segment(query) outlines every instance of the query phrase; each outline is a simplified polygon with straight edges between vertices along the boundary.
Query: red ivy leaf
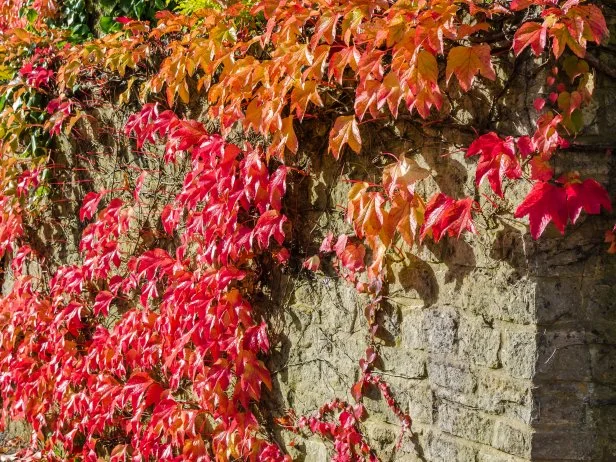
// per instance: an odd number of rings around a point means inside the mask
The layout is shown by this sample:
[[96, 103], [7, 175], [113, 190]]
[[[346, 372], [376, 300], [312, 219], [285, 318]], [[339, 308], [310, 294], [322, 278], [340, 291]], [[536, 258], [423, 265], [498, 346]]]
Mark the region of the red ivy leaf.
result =
[[602, 206], [607, 212], [612, 210], [611, 202], [607, 191], [595, 180], [590, 178], [583, 181], [579, 181], [579, 175], [573, 174], [567, 178], [563, 177], [559, 180], [564, 180], [567, 200], [567, 207], [570, 219], [572, 223], [576, 222], [582, 210], [589, 214], [600, 214]]
[[517, 140], [517, 146], [518, 150], [523, 158], [529, 157], [536, 149], [534, 145], [533, 141], [530, 137], [525, 135], [521, 137]]
[[558, 230], [563, 234], [569, 218], [573, 224], [577, 221], [582, 210], [589, 214], [599, 214], [602, 207], [611, 212], [612, 207], [608, 193], [599, 183], [592, 179], [587, 179], [583, 182], [579, 180], [579, 174], [575, 172], [562, 177], [558, 180], [563, 186], [541, 181], [536, 183], [525, 199], [518, 207], [514, 217], [519, 218], [528, 215], [530, 224], [531, 234], [535, 240], [543, 233], [549, 222], [553, 221]]
[[251, 235], [251, 246], [254, 239], [256, 238], [258, 244], [261, 249], [269, 248], [269, 241], [272, 236], [280, 246], [284, 242], [285, 236], [283, 229], [283, 225], [287, 220], [286, 216], [282, 215], [278, 210], [269, 210], [260, 216]]
[[525, 48], [530, 46], [534, 54], [538, 56], [542, 53], [545, 48], [547, 39], [547, 28], [542, 24], [535, 22], [527, 22], [520, 27], [516, 32], [514, 36], [513, 49], [516, 56], [520, 54]]
[[477, 155], [481, 155], [476, 172], [476, 183], [478, 187], [485, 177], [487, 178], [493, 190], [498, 196], [503, 197], [502, 186], [502, 179], [505, 175], [511, 179], [516, 179], [522, 176], [521, 168], [515, 153], [514, 141], [512, 137], [508, 137], [504, 140], [499, 137], [496, 133], [492, 132], [480, 137], [471, 143], [467, 152], [466, 157]]
[[328, 252], [332, 252], [333, 250], [332, 245], [333, 237], [333, 233], [331, 232], [330, 231], [324, 239], [319, 249], [319, 252], [327, 253]]
[[540, 156], [535, 156], [530, 160], [531, 172], [531, 179], [535, 180], [544, 181], [548, 181], [554, 176], [554, 171], [549, 162]]
[[139, 197], [141, 190], [143, 187], [145, 180], [146, 174], [145, 170], [144, 172], [143, 170], [137, 179], [135, 185], [135, 189], [133, 193], [133, 197], [136, 203], [140, 202], [139, 201]]
[[304, 261], [302, 266], [308, 270], [314, 272], [315, 272], [319, 269], [320, 263], [320, 259], [318, 255], [313, 255], [313, 256], [309, 258]]
[[342, 248], [341, 246], [337, 246], [336, 253], [342, 265], [352, 273], [363, 270], [364, 268], [364, 260], [366, 252], [365, 247], [361, 244], [348, 243]]
[[277, 169], [271, 177], [268, 189], [269, 191], [269, 201], [272, 208], [276, 210], [281, 210], [282, 206], [282, 198], [286, 191], [286, 177], [288, 172], [288, 168], [284, 165], [277, 168]]
[[269, 351], [270, 345], [267, 333], [267, 326], [265, 322], [260, 323], [262, 324], [252, 326], [245, 330], [243, 341], [244, 343], [244, 348], [256, 352], [259, 350], [266, 354]]
[[509, 6], [512, 12], [513, 11], [519, 11], [527, 8], [535, 3], [535, 0], [512, 0]]
[[81, 221], [92, 218], [96, 212], [96, 211], [104, 193], [89, 192], [84, 198], [82, 205], [80, 209], [79, 216]]
[[563, 234], [568, 219], [567, 200], [565, 189], [559, 186], [546, 182], [538, 181], [533, 187], [522, 203], [517, 207], [514, 216], [520, 218], [529, 215], [530, 229], [532, 237], [536, 240], [543, 232], [551, 220], [559, 231]]
[[534, 107], [537, 111], [541, 111], [544, 107], [546, 102], [544, 98], [538, 97], [533, 101], [533, 105]]
[[171, 206], [173, 205], [167, 204], [163, 209], [161, 215], [161, 219], [164, 229], [168, 234], [172, 234], [174, 230], [177, 226], [179, 222], [180, 217], [181, 209]]
[[107, 316], [109, 312], [109, 307], [114, 297], [112, 293], [108, 291], [102, 291], [97, 294], [95, 298], [95, 302], [92, 309], [94, 315], [98, 315], [102, 314], [103, 316]]
[[430, 232], [434, 241], [437, 242], [446, 234], [452, 237], [459, 237], [463, 231], [467, 230], [472, 233], [476, 232], [475, 227], [472, 221], [471, 210], [475, 203], [470, 197], [462, 200], [455, 200], [440, 192], [432, 198], [426, 206], [425, 217], [425, 221], [420, 231], [420, 239], [423, 240]]
[[351, 393], [356, 402], [358, 402], [361, 400], [363, 392], [364, 379], [363, 378], [359, 380], [352, 386], [351, 391]]

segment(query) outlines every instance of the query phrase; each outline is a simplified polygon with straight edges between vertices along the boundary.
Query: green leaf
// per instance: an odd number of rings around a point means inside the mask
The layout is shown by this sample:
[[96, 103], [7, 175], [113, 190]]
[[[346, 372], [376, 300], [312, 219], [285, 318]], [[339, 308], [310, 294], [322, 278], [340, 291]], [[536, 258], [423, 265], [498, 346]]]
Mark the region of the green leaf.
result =
[[582, 110], [576, 109], [571, 113], [570, 117], [564, 118], [563, 122], [567, 129], [568, 129], [574, 133], [579, 133], [584, 127], [584, 123]]
[[117, 31], [121, 29], [121, 24], [117, 22], [114, 18], [107, 16], [103, 16], [99, 21], [99, 26], [102, 32], [106, 34], [112, 33]]

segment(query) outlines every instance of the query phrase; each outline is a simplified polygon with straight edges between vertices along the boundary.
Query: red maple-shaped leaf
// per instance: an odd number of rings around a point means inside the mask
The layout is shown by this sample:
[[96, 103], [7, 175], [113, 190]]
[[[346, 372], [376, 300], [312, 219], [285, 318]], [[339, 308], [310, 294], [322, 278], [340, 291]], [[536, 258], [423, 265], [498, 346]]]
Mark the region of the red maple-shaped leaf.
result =
[[466, 157], [477, 155], [481, 155], [476, 172], [476, 184], [479, 186], [483, 179], [487, 178], [493, 190], [498, 196], [503, 197], [502, 186], [502, 177], [506, 176], [511, 179], [516, 179], [522, 176], [521, 168], [515, 153], [515, 148], [513, 138], [509, 137], [503, 140], [495, 132], [491, 132], [476, 139], [469, 147]]
[[569, 217], [572, 223], [576, 222], [582, 210], [589, 214], [600, 214], [602, 206], [607, 212], [612, 210], [611, 202], [607, 191], [595, 180], [590, 178], [583, 181], [580, 180], [579, 173], [576, 172], [562, 177], [558, 180], [565, 184], [565, 188], [567, 200], [567, 206]]
[[240, 350], [236, 360], [236, 370], [239, 380], [236, 384], [236, 388], [234, 392], [235, 397], [239, 399], [246, 408], [248, 407], [248, 398], [258, 400], [261, 394], [261, 384], [265, 385], [271, 391], [272, 385], [269, 371], [264, 365], [262, 361], [257, 359], [255, 353], [248, 350]]
[[321, 247], [320, 245], [319, 251], [324, 253], [331, 252], [333, 251], [332, 244], [333, 238], [334, 236], [332, 232], [329, 232], [322, 242]]
[[84, 198], [82, 205], [79, 212], [79, 216], [81, 221], [92, 218], [96, 212], [96, 211], [104, 193], [89, 192]]
[[519, 152], [524, 159], [530, 156], [536, 149], [534, 145], [533, 140], [528, 136], [526, 135], [519, 138], [516, 143]]
[[532, 237], [536, 240], [543, 232], [551, 220], [562, 235], [568, 220], [567, 196], [564, 188], [547, 182], [539, 181], [533, 187], [522, 203], [517, 207], [514, 216], [520, 218], [528, 215], [530, 224], [530, 229]]
[[145, 181], [146, 177], [146, 171], [142, 171], [137, 179], [135, 183], [135, 188], [133, 192], [133, 197], [136, 203], [139, 203], [139, 197]]
[[531, 172], [531, 179], [536, 180], [545, 181], [549, 181], [554, 176], [554, 171], [549, 162], [549, 161], [544, 159], [540, 156], [535, 156], [530, 160]]
[[364, 246], [362, 244], [348, 243], [348, 236], [343, 234], [344, 235], [340, 235], [334, 247], [337, 256], [343, 266], [353, 274], [364, 269], [364, 260], [366, 251]]
[[514, 36], [513, 49], [516, 56], [520, 54], [525, 48], [530, 46], [534, 54], [538, 56], [542, 53], [545, 48], [547, 39], [547, 29], [544, 25], [537, 22], [526, 22], [516, 32]]
[[114, 296], [111, 292], [107, 291], [102, 291], [97, 294], [95, 298], [95, 302], [92, 308], [93, 315], [98, 315], [102, 314], [103, 316], [107, 316], [109, 312], [109, 308]]
[[137, 409], [139, 403], [150, 386], [155, 383], [154, 379], [150, 375], [145, 372], [134, 372], [124, 387], [124, 397], [131, 401], [133, 409]]
[[288, 172], [288, 168], [284, 165], [279, 167], [273, 174], [270, 178], [268, 189], [269, 193], [269, 200], [271, 205], [273, 209], [280, 210], [282, 206], [282, 198], [286, 191], [286, 177]]
[[250, 327], [245, 331], [243, 340], [244, 344], [244, 348], [255, 352], [259, 350], [265, 353], [269, 351], [270, 345], [267, 333], [267, 325], [264, 321], [260, 324], [256, 325]]
[[161, 215], [161, 219], [164, 229], [168, 234], [172, 234], [174, 230], [177, 226], [180, 219], [181, 209], [175, 207], [169, 204], [167, 204], [163, 209]]
[[255, 237], [261, 249], [266, 249], [269, 245], [269, 241], [272, 236], [279, 245], [283, 243], [285, 236], [283, 229], [283, 225], [287, 221], [286, 217], [276, 210], [269, 210], [259, 217], [251, 236], [251, 244]]
[[537, 182], [525, 199], [518, 207], [514, 217], [519, 218], [528, 215], [530, 224], [531, 234], [535, 240], [543, 233], [549, 222], [553, 221], [558, 230], [563, 234], [568, 221], [576, 222], [582, 210], [589, 214], [599, 214], [602, 207], [611, 212], [612, 207], [608, 193], [599, 183], [592, 179], [581, 181], [577, 172], [573, 172], [558, 178], [558, 185], [542, 181]]
[[456, 200], [442, 193], [439, 193], [433, 197], [426, 206], [425, 217], [425, 221], [420, 231], [420, 239], [423, 240], [427, 235], [431, 233], [433, 239], [436, 243], [446, 234], [452, 237], [459, 237], [463, 231], [476, 232], [471, 213], [473, 206], [475, 203], [471, 197], [460, 200]]
[[534, 0], [512, 0], [510, 4], [509, 5], [510, 10], [513, 11], [519, 11], [527, 8], [535, 3]]

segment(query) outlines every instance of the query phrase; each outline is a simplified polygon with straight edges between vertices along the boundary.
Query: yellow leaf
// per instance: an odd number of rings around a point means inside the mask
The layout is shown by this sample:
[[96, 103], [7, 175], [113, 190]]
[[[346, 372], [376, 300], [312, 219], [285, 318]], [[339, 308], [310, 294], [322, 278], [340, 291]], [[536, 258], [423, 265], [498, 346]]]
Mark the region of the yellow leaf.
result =
[[426, 84], [431, 83], [429, 84], [436, 83], [438, 79], [438, 64], [435, 56], [431, 53], [422, 49], [417, 55], [416, 61], [416, 65], [417, 73], [418, 80], [423, 80]]
[[293, 127], [293, 116], [290, 116], [282, 120], [282, 127], [281, 131], [284, 139], [286, 148], [293, 153], [297, 153], [298, 147], [298, 140]]
[[135, 81], [135, 80], [134, 76], [128, 80], [127, 84], [127, 88], [123, 93], [119, 95], [118, 100], [118, 105], [122, 105], [127, 103], [129, 101], [132, 87]]

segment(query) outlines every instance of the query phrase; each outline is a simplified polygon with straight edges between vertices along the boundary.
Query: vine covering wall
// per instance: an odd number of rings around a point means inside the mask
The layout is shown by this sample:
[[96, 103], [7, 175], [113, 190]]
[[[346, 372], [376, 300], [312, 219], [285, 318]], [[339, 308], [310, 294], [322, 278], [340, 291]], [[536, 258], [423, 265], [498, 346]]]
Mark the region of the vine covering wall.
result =
[[1, 145], [0, 246], [5, 268], [0, 313], [0, 390], [4, 421], [24, 421], [31, 430], [20, 451], [27, 460], [342, 460], [609, 460], [613, 455], [613, 315], [609, 312], [616, 240], [613, 218], [588, 217], [612, 211], [610, 182], [613, 112], [613, 48], [609, 43], [610, 6], [572, 0], [340, 2], [175, 3], [136, 1], [102, 3], [6, 0], [0, 3]]

